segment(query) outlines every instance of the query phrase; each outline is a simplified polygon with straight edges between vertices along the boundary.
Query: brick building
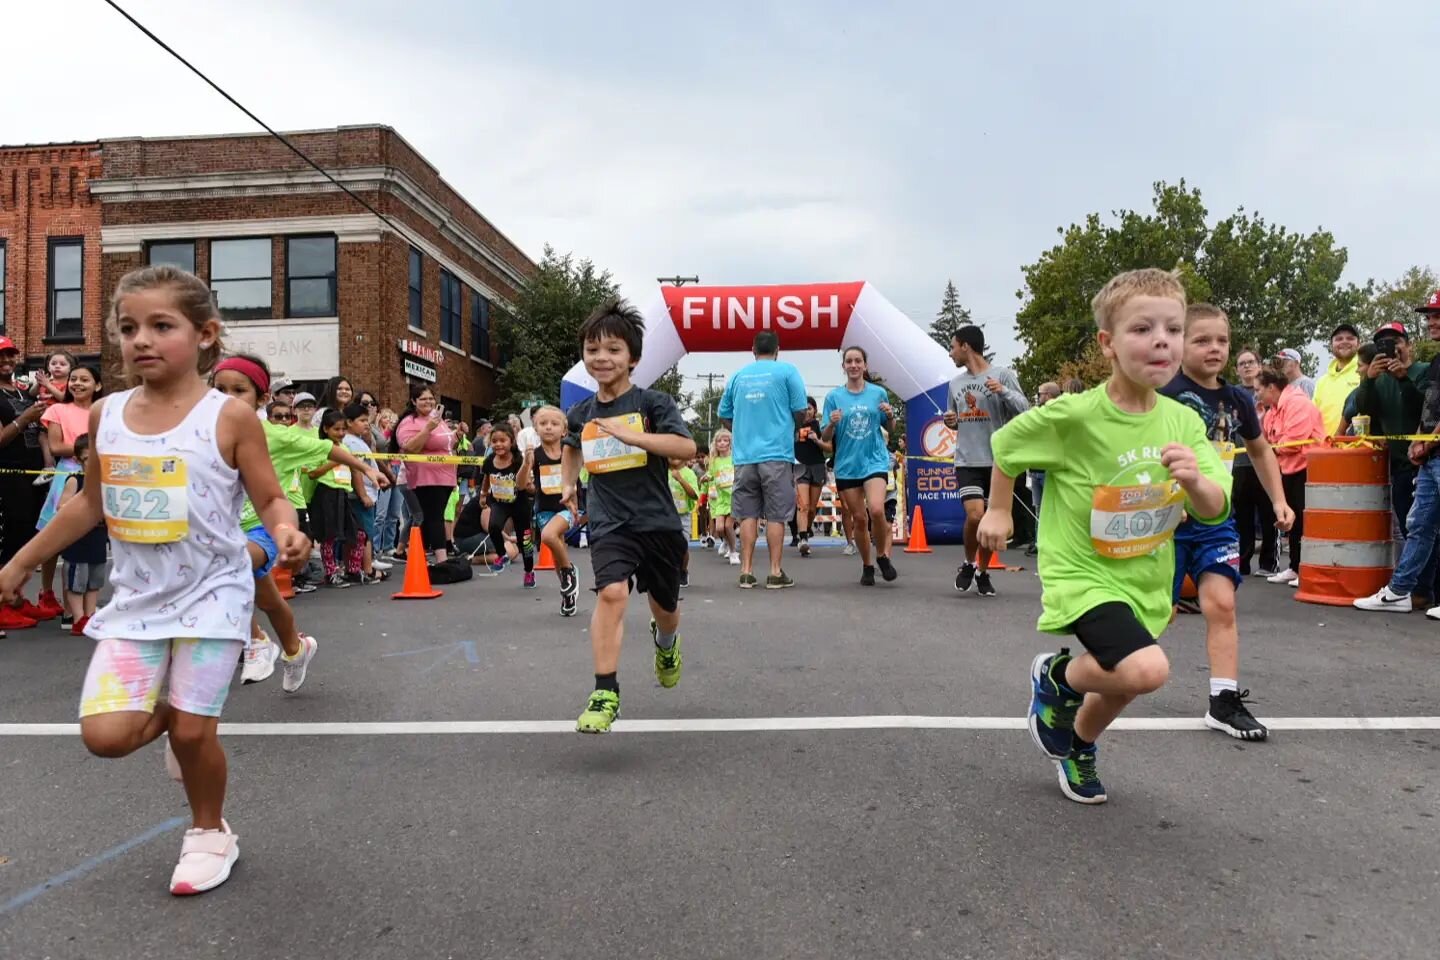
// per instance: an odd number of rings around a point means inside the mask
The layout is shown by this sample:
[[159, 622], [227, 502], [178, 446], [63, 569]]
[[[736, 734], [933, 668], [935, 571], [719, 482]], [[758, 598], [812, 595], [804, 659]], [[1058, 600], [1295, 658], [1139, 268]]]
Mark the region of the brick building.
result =
[[29, 369], [41, 366], [48, 351], [65, 349], [88, 360], [99, 360], [101, 345], [102, 288], [100, 247], [102, 215], [101, 206], [89, 185], [102, 176], [101, 150], [97, 142], [0, 147], [0, 332], [17, 343]]
[[[315, 387], [337, 371], [399, 410], [411, 382], [431, 382], [450, 413], [468, 419], [490, 412], [500, 360], [490, 332], [505, 315], [535, 263], [466, 202], [393, 128], [361, 126], [286, 134], [314, 161], [385, 216], [377, 217], [273, 138], [262, 134], [103, 140], [99, 144], [0, 148], [5, 188], [0, 190], [0, 244], [26, 250], [25, 289], [11, 289], [19, 274], [11, 251], [4, 293], [12, 330], [22, 315], [27, 336], [50, 328], [46, 304], [72, 291], [36, 285], [36, 251], [43, 253], [56, 235], [82, 236], [84, 348], [98, 349], [105, 298], [123, 273], [147, 263], [171, 262], [192, 270], [211, 285], [226, 320], [226, 346], [263, 356], [275, 372]], [[24, 222], [5, 194], [14, 179], [51, 208], [69, 198], [73, 223], [53, 213]], [[63, 161], [77, 165], [89, 161], [81, 174], [46, 173]], [[81, 207], [94, 221], [85, 232], [77, 225]], [[11, 154], [22, 155], [31, 166], [11, 168]], [[29, 357], [37, 354], [28, 339], [21, 345]]]

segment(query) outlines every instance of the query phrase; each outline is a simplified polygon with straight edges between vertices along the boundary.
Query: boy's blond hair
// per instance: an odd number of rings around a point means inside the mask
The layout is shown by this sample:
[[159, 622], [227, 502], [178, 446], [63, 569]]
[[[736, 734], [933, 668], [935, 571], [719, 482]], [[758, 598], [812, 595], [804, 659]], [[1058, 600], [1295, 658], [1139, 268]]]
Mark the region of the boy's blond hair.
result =
[[1229, 324], [1229, 319], [1225, 311], [1214, 305], [1204, 302], [1192, 304], [1187, 308], [1185, 318], [1185, 331], [1188, 332], [1192, 323], [1199, 320], [1217, 319], [1225, 321], [1228, 330]]
[[1114, 319], [1120, 308], [1128, 301], [1138, 296], [1170, 297], [1178, 301], [1183, 309], [1187, 304], [1186, 294], [1175, 272], [1154, 268], [1145, 268], [1124, 272], [1112, 277], [1092, 299], [1091, 306], [1097, 326], [1101, 331], [1112, 331]]

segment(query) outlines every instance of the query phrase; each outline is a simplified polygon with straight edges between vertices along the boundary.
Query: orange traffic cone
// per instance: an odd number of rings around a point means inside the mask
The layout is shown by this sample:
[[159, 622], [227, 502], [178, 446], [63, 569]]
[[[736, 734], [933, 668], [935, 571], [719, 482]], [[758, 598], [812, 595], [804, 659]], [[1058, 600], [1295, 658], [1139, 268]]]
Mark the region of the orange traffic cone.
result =
[[272, 567], [271, 575], [283, 599], [288, 600], [297, 596], [293, 587], [293, 577], [289, 568], [277, 563]]
[[921, 507], [917, 504], [914, 510], [910, 530], [909, 541], [902, 552], [908, 553], [929, 553], [933, 552], [928, 543]]
[[407, 554], [407, 562], [403, 586], [401, 592], [394, 594], [392, 599], [433, 599], [443, 595], [443, 591], [434, 589], [430, 580], [421, 531], [418, 526], [412, 526]]
[[549, 547], [542, 541], [540, 551], [534, 569], [538, 571], [548, 571], [556, 569], [553, 554]]

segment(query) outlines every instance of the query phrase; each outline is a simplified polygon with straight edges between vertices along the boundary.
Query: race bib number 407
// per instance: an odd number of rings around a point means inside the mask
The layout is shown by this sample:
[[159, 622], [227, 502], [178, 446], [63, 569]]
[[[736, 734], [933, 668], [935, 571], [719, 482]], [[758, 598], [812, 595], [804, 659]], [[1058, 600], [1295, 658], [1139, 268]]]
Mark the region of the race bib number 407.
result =
[[1128, 486], [1100, 486], [1095, 489], [1092, 502], [1091, 529], [1092, 545], [1098, 554], [1113, 559], [1125, 559], [1148, 555], [1171, 537], [1183, 518], [1184, 494], [1178, 484], [1173, 482]]
[[110, 537], [127, 542], [147, 544], [179, 542], [188, 535], [188, 496], [186, 464], [181, 458], [169, 457], [102, 455], [100, 456], [103, 512]]
[[[604, 434], [599, 430], [598, 421], [593, 420], [586, 423], [581, 433], [583, 460], [588, 471], [593, 474], [608, 473], [643, 467], [647, 464], [648, 455], [645, 450], [625, 443], [615, 437]], [[603, 422], [639, 433], [644, 433], [643, 418], [638, 412], [607, 419]]]

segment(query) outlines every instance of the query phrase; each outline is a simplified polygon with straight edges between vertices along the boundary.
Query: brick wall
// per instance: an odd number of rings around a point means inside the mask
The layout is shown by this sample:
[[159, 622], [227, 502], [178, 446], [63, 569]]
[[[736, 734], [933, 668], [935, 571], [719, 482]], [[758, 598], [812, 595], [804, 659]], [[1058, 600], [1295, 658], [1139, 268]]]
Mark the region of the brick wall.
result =
[[5, 308], [6, 333], [30, 361], [41, 360], [52, 345], [47, 343], [49, 239], [80, 236], [84, 241], [83, 343], [65, 343], [64, 348], [81, 355], [99, 352], [104, 291], [100, 246], [101, 206], [88, 191], [89, 180], [99, 178], [103, 169], [98, 144], [70, 144], [27, 147], [0, 147], [0, 238], [6, 245]]

